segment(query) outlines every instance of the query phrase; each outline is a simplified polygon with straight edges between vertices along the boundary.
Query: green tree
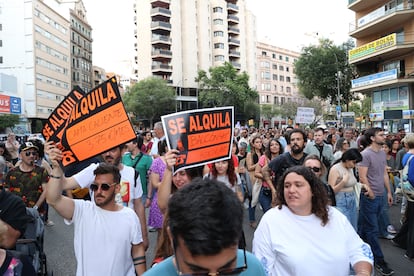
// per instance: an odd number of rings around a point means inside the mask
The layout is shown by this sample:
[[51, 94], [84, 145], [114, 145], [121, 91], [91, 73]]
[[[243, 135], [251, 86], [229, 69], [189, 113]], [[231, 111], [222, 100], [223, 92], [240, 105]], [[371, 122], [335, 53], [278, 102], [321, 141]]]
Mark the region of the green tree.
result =
[[1, 115], [0, 116], [0, 132], [4, 132], [7, 127], [12, 127], [19, 123], [19, 116], [15, 114], [3, 114]]
[[273, 105], [268, 104], [265, 104], [261, 105], [261, 114], [265, 119], [270, 121], [277, 113]]
[[345, 105], [347, 111], [350, 103], [358, 98], [350, 92], [351, 86], [351, 81], [354, 77], [355, 73], [355, 68], [348, 63], [347, 52], [355, 46], [351, 39], [339, 46], [333, 45], [333, 42], [327, 39], [320, 39], [318, 46], [311, 45], [302, 49], [301, 55], [295, 63], [295, 73], [298, 79], [298, 84], [299, 90], [306, 98], [311, 99], [318, 97], [324, 100], [330, 100], [330, 103], [336, 105], [338, 92], [338, 79], [339, 77], [340, 99], [341, 105]]
[[199, 102], [203, 107], [224, 106], [234, 106], [236, 115], [246, 112], [246, 106], [250, 106], [250, 104], [257, 102], [258, 92], [250, 88], [248, 84], [249, 77], [246, 72], [240, 73], [229, 63], [225, 62], [223, 66], [215, 67], [211, 67], [208, 72], [201, 70], [198, 73], [196, 80], [199, 84]]
[[175, 91], [170, 87], [167, 84], [164, 80], [154, 77], [150, 77], [139, 82], [132, 86], [124, 95], [123, 100], [127, 111], [132, 113], [137, 116], [144, 119], [148, 119], [150, 123], [151, 129], [155, 120], [159, 120], [160, 116], [174, 112], [176, 103], [175, 96]]

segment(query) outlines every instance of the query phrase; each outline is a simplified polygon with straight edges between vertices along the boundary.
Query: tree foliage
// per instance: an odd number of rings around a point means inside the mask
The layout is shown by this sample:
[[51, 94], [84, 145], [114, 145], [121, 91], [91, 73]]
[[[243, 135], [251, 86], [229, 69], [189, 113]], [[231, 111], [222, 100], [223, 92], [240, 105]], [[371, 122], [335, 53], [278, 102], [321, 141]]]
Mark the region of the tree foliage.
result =
[[139, 82], [132, 86], [124, 95], [123, 100], [127, 111], [132, 113], [142, 119], [148, 119], [150, 123], [150, 127], [152, 128], [154, 120], [158, 120], [160, 116], [174, 112], [176, 103], [175, 96], [175, 91], [170, 87], [167, 84], [164, 80], [154, 77], [150, 77]]
[[0, 131], [2, 131], [2, 132], [8, 127], [12, 127], [19, 123], [19, 116], [15, 114], [4, 114], [0, 115]]
[[[210, 68], [208, 73], [204, 70], [199, 71], [196, 80], [199, 84], [200, 93], [199, 94], [199, 101], [202, 107], [225, 106], [234, 106], [236, 114], [244, 113], [245, 111], [249, 112], [251, 110], [246, 110], [246, 106], [255, 106], [258, 96], [258, 92], [250, 88], [248, 84], [249, 77], [246, 72], [240, 73], [229, 63], [227, 62], [222, 66]], [[256, 112], [259, 107], [255, 107]]]
[[318, 46], [311, 45], [302, 49], [301, 55], [295, 63], [295, 73], [298, 80], [298, 86], [299, 90], [306, 98], [311, 99], [315, 97], [325, 100], [330, 100], [330, 104], [337, 104], [338, 84], [337, 76], [339, 71], [339, 77], [340, 99], [341, 105], [345, 105], [347, 110], [350, 103], [357, 98], [354, 94], [350, 92], [351, 86], [351, 81], [354, 77], [355, 73], [355, 68], [348, 63], [347, 52], [355, 46], [351, 39], [339, 46], [333, 45], [333, 42], [327, 39], [320, 39]]

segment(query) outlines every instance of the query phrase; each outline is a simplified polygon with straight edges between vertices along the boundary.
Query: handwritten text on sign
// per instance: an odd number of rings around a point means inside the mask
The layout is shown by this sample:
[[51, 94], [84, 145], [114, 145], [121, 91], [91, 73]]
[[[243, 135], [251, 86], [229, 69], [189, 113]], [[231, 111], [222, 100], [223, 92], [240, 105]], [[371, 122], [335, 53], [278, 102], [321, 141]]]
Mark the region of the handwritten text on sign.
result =
[[174, 169], [179, 170], [205, 164], [212, 162], [230, 158], [231, 154], [231, 141], [233, 133], [232, 127], [234, 124], [233, 111], [233, 107], [224, 107], [220, 108], [193, 110], [171, 114], [162, 117], [162, 121], [167, 138], [167, 143], [170, 148], [178, 149], [180, 153], [179, 159]]

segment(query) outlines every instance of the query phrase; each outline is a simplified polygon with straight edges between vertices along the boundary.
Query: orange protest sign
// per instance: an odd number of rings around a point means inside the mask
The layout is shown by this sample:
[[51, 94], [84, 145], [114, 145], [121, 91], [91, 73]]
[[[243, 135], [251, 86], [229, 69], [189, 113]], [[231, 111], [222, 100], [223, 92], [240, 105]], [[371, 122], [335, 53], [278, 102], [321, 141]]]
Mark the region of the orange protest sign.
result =
[[135, 132], [130, 122], [122, 102], [117, 83], [115, 78], [111, 78], [95, 88], [81, 98], [74, 106], [70, 114], [67, 118], [67, 125], [62, 140], [62, 145], [65, 150], [63, 152], [64, 157], [62, 161], [63, 166], [66, 166], [77, 161], [82, 161], [91, 157], [95, 156], [121, 144], [136, 138]]
[[178, 160], [173, 170], [180, 170], [230, 158], [232, 145], [234, 118], [234, 111], [233, 107], [222, 107], [220, 108], [212, 108], [186, 111], [163, 116], [161, 117], [166, 135], [167, 142], [169, 149], [178, 149], [180, 152]]
[[44, 138], [48, 141], [50, 140], [59, 143], [63, 134], [63, 132], [67, 124], [67, 120], [73, 108], [84, 95], [84, 91], [78, 87], [75, 87], [65, 98], [55, 109], [51, 114], [44, 125], [42, 131]]

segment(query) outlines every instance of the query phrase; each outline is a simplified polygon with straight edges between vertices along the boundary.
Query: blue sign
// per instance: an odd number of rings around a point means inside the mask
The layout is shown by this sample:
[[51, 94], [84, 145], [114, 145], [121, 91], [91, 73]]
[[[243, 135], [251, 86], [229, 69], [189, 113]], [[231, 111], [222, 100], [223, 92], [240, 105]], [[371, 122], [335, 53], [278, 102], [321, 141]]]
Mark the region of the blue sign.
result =
[[341, 109], [341, 106], [336, 106], [336, 111], [338, 112], [339, 111], [340, 113]]
[[10, 112], [13, 114], [21, 114], [21, 98], [15, 97], [10, 97]]

